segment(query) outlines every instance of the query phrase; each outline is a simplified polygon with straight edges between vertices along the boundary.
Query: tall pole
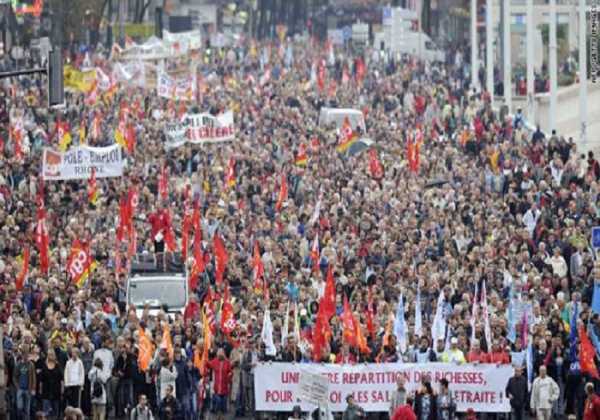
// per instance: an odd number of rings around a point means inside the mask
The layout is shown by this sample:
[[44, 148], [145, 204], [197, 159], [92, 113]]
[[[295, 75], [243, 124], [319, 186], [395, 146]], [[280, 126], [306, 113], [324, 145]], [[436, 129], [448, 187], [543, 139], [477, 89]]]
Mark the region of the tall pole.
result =
[[486, 0], [486, 89], [490, 97], [492, 108], [494, 104], [494, 62], [493, 39], [492, 8], [493, 0]]
[[474, 89], [479, 90], [479, 79], [478, 75], [479, 71], [478, 52], [477, 29], [477, 0], [471, 0], [471, 87]]
[[549, 125], [551, 131], [556, 129], [557, 109], [557, 17], [556, 0], [550, 0], [549, 48], [550, 96], [550, 108]]
[[512, 80], [511, 45], [511, 1], [507, 0], [504, 5], [503, 28], [503, 42], [504, 52], [503, 56], [504, 66], [504, 90], [505, 104], [508, 109], [508, 114], [512, 113]]
[[582, 145], [586, 145], [587, 109], [587, 51], [586, 38], [587, 34], [586, 15], [586, 0], [579, 0], [579, 70], [580, 92], [579, 98], [580, 102], [580, 108], [579, 112], [580, 118], [580, 141]]
[[535, 79], [534, 70], [535, 53], [534, 46], [534, 29], [533, 6], [533, 0], [527, 0], [526, 11], [526, 34], [527, 40], [526, 38], [527, 47], [526, 45], [527, 55], [526, 59], [527, 65], [526, 77], [527, 83], [527, 115], [528, 121], [532, 124], [536, 124], [537, 122], [535, 114], [535, 90], [534, 83]]

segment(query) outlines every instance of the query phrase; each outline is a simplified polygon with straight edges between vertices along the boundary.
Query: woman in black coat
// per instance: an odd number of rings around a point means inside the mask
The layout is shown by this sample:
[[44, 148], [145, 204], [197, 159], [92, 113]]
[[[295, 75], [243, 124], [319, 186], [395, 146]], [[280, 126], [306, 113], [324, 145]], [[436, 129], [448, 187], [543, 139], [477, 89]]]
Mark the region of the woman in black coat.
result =
[[414, 404], [414, 410], [418, 420], [437, 420], [437, 414], [438, 410], [437, 403], [437, 397], [434, 393], [429, 378], [422, 380], [422, 388], [416, 393]]

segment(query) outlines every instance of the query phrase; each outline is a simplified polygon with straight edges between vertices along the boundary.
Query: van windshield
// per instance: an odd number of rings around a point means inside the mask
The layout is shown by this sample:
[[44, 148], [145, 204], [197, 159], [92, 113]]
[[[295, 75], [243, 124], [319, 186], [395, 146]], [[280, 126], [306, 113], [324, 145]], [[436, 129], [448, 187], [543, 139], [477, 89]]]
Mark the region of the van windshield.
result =
[[163, 279], [141, 280], [130, 280], [129, 285], [129, 303], [137, 307], [143, 307], [147, 304], [152, 308], [160, 308], [166, 305], [170, 308], [183, 308], [186, 304], [186, 296], [185, 279]]

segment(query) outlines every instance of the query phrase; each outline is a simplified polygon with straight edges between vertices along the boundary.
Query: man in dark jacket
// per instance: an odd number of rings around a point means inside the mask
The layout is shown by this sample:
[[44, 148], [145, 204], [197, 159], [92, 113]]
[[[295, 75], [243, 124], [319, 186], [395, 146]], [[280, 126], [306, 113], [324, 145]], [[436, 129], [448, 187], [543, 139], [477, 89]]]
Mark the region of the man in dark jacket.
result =
[[181, 405], [186, 419], [191, 417], [191, 402], [189, 396], [192, 385], [191, 373], [186, 359], [182, 354], [182, 350], [180, 344], [175, 344], [174, 349], [174, 365], [176, 368], [178, 374], [176, 380], [176, 396], [177, 400]]
[[527, 405], [527, 400], [528, 384], [527, 379], [523, 374], [523, 368], [520, 366], [515, 367], [514, 374], [509, 380], [505, 390], [507, 398], [510, 400], [511, 408], [513, 415], [512, 419], [521, 420], [524, 418], [524, 412]]
[[179, 420], [183, 418], [178, 401], [175, 397], [172, 385], [168, 385], [166, 389], [166, 395], [160, 403], [159, 410], [159, 420]]

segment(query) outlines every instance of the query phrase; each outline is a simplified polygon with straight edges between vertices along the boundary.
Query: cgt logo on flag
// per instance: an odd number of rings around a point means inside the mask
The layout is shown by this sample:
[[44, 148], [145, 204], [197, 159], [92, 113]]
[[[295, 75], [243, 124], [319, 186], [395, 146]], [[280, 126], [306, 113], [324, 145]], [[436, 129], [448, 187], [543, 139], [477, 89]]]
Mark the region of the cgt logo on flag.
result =
[[55, 177], [60, 175], [60, 167], [62, 163], [62, 154], [54, 152], [50, 150], [46, 150], [44, 154], [44, 158], [45, 164], [43, 165], [44, 169], [44, 177]]

